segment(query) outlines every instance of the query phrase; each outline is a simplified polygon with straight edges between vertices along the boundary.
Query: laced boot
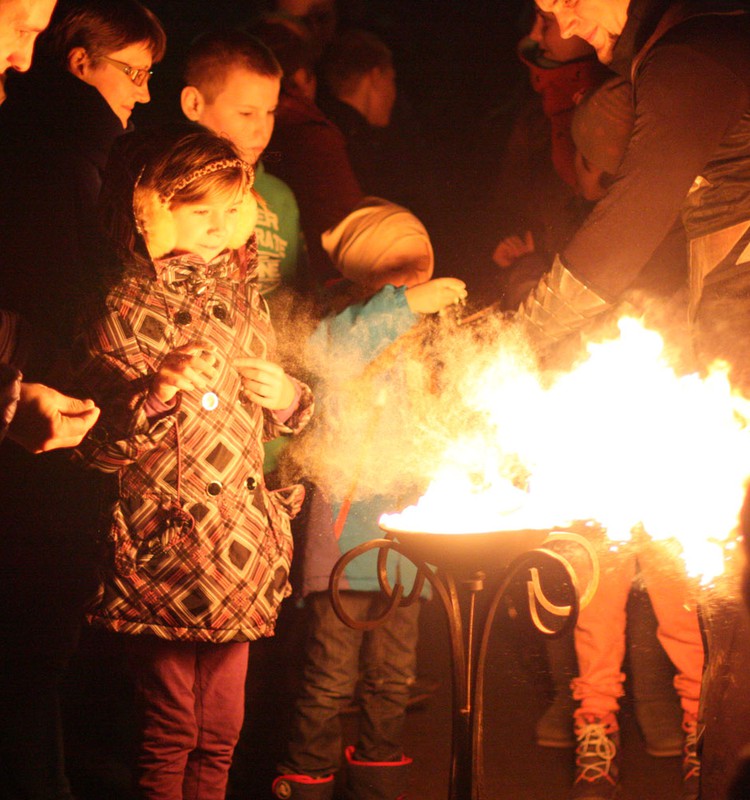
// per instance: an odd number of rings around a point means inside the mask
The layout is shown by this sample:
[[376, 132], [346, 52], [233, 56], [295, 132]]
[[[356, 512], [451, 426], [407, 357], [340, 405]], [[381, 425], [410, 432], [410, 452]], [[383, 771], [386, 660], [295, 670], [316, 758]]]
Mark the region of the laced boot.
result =
[[682, 770], [683, 778], [682, 800], [697, 800], [700, 796], [700, 761], [697, 750], [697, 724], [695, 720], [689, 719], [682, 724], [685, 734], [684, 741]]
[[311, 776], [300, 774], [287, 774], [278, 776], [272, 783], [272, 795], [280, 800], [331, 800], [334, 788], [334, 776], [330, 775], [316, 778]]
[[616, 717], [612, 712], [603, 717], [589, 715], [576, 719], [575, 730], [577, 739], [576, 756], [576, 775], [571, 796], [572, 800], [611, 800], [617, 796], [619, 781], [620, 743], [619, 730]]

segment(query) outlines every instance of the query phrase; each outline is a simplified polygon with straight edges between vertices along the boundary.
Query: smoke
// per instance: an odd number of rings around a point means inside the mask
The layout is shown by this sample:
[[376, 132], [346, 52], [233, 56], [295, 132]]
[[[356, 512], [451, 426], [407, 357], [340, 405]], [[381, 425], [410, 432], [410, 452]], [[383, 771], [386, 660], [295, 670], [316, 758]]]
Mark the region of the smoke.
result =
[[[427, 318], [394, 342], [384, 341], [377, 347], [379, 354], [369, 362], [356, 335], [334, 348], [328, 343], [314, 347], [309, 340], [320, 316], [297, 307], [281, 326], [280, 351], [293, 375], [308, 377], [316, 396], [316, 416], [307, 430], [289, 442], [282, 465], [283, 480], [308, 479], [326, 488], [332, 497], [340, 500], [354, 491], [359, 500], [377, 496], [390, 498], [393, 511], [416, 499], [425, 491], [452, 442], [472, 431], [486, 439], [486, 411], [474, 411], [467, 403], [464, 393], [492, 363], [526, 363], [530, 372], [536, 369], [531, 350], [517, 328], [496, 314], [476, 325], [461, 327], [453, 316]], [[479, 461], [474, 474], [482, 472]]]
[[[674, 325], [666, 339], [634, 319], [614, 316], [540, 360], [521, 323], [491, 313], [467, 326], [449, 316], [428, 318], [392, 343], [387, 339], [377, 345], [378, 356], [368, 361], [355, 331], [342, 345], [312, 348], [291, 325], [285, 337], [310, 372], [318, 409], [313, 425], [286, 449], [285, 480], [305, 478], [325, 487], [333, 499], [381, 497], [384, 512], [397, 512], [412, 504], [434, 506], [425, 528], [405, 523], [404, 529], [477, 531], [555, 527], [582, 521], [596, 521], [613, 541], [627, 540], [635, 530], [654, 539], [677, 540], [689, 573], [714, 576], [721, 571], [726, 545], [736, 527], [748, 475], [750, 403], [731, 388], [726, 370], [719, 365], [702, 376], [695, 372], [685, 326]], [[298, 325], [315, 322], [297, 315]], [[668, 315], [658, 312], [667, 329]]]

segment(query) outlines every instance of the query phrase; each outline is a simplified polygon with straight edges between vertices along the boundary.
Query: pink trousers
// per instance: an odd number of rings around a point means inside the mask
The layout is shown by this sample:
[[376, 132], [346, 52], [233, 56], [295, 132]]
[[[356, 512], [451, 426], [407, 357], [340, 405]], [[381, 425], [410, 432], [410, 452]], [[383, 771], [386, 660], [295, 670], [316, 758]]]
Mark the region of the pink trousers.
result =
[[130, 654], [141, 715], [141, 739], [138, 757], [138, 783], [142, 796], [150, 800], [224, 800], [233, 753], [243, 723], [245, 678], [247, 670], [248, 646], [247, 642], [222, 644], [167, 641], [154, 636], [142, 635], [130, 637]]
[[575, 714], [576, 718], [590, 714], [602, 716], [619, 710], [618, 699], [624, 694], [622, 665], [625, 654], [626, 604], [635, 574], [637, 561], [658, 622], [657, 637], [676, 669], [674, 683], [686, 721], [693, 721], [697, 718], [704, 655], [695, 602], [681, 562], [666, 551], [661, 543], [649, 543], [635, 553], [626, 546], [617, 552], [600, 556], [601, 576], [597, 592], [589, 605], [581, 611], [575, 631], [575, 646], [580, 674], [573, 682], [573, 696], [581, 703]]

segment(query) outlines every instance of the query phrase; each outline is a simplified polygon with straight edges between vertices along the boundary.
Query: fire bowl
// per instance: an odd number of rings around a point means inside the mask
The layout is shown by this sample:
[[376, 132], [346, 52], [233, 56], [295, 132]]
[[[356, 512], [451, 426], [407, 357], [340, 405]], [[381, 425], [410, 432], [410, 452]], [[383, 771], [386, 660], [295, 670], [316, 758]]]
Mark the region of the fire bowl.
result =
[[446, 572], [452, 572], [463, 576], [479, 572], [494, 573], [504, 568], [518, 556], [541, 545], [550, 534], [550, 530], [520, 530], [474, 533], [440, 533], [397, 530], [386, 526], [381, 523], [380, 527], [403, 547], [404, 552], [410, 559], [426, 563]]

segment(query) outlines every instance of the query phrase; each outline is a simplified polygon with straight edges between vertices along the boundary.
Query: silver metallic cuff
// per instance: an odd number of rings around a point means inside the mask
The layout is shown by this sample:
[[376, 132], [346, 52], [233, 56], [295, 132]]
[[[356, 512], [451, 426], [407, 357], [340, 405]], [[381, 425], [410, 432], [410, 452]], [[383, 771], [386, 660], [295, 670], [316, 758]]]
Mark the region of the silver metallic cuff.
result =
[[566, 269], [557, 255], [551, 269], [540, 281], [518, 310], [519, 317], [528, 325], [533, 335], [540, 339], [542, 344], [550, 344], [559, 341], [576, 332], [590, 320], [611, 308], [611, 304], [585, 285]]

